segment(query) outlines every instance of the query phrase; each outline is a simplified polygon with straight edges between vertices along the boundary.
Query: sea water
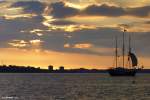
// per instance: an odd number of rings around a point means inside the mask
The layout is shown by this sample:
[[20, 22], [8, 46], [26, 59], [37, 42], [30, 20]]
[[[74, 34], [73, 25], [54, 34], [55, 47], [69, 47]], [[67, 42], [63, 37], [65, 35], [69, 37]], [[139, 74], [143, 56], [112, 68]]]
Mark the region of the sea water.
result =
[[150, 100], [150, 74], [139, 74], [138, 73], [136, 77], [110, 77], [107, 73], [105, 74], [98, 73], [96, 74], [90, 74], [86, 73], [82, 74], [70, 74], [72, 73], [67, 74], [59, 73], [60, 74], [48, 73], [18, 73], [1, 73], [0, 76], [0, 100]]

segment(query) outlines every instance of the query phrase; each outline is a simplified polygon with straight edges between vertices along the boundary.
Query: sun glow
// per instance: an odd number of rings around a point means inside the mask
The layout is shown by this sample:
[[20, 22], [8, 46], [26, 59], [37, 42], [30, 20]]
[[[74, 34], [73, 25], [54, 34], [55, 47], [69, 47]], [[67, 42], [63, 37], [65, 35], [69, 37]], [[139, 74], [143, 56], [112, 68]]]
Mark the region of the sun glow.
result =
[[[100, 56], [84, 54], [70, 53], [66, 53], [50, 51], [46, 51], [38, 50], [38, 52], [37, 53], [35, 49], [23, 50], [25, 49], [9, 48], [2, 48], [0, 49], [1, 51], [0, 56], [4, 58], [0, 58], [0, 59], [4, 61], [4, 64], [9, 65], [9, 64], [16, 65], [25, 65], [25, 66], [29, 65], [43, 68], [47, 68], [48, 65], [54, 65], [56, 69], [57, 68], [62, 65], [66, 67], [64, 68], [78, 68], [82, 67], [91, 68], [106, 68], [106, 66], [111, 66], [111, 63], [109, 64], [105, 64], [105, 63], [109, 58], [111, 62], [111, 58], [112, 57], [106, 56], [100, 57]], [[104, 62], [103, 63], [103, 64], [100, 63]], [[97, 63], [92, 63], [95, 62]], [[90, 63], [89, 61], [90, 59]]]

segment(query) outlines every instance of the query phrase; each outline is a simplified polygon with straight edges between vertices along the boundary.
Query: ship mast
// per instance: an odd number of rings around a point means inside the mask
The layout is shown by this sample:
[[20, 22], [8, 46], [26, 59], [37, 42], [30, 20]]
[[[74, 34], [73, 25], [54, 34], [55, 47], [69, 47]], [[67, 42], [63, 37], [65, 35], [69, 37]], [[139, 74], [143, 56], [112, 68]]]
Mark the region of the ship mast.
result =
[[125, 32], [126, 30], [124, 28], [123, 37], [123, 46], [122, 50], [123, 60], [123, 69], [124, 67], [124, 60], [125, 56], [124, 58], [125, 54], [125, 44], [124, 43], [125, 39], [124, 41]]
[[131, 53], [131, 37], [129, 33], [129, 46], [128, 50], [129, 48], [128, 55], [129, 67], [130, 69], [131, 67], [130, 58], [129, 54]]
[[117, 37], [116, 35], [116, 44], [115, 53], [115, 57], [116, 61], [115, 59], [116, 63], [116, 69], [118, 66], [118, 46], [117, 41], [118, 43]]

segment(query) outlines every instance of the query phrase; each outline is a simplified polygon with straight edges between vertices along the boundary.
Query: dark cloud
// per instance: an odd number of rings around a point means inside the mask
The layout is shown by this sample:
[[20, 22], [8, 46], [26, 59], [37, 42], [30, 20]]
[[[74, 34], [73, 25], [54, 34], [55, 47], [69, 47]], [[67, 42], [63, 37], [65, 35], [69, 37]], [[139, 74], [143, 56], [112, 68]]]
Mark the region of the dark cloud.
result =
[[[3, 18], [0, 18], [0, 23], [1, 21], [0, 26], [0, 47], [9, 47], [8, 42], [12, 41], [13, 40], [30, 40], [38, 38], [39, 37], [35, 34], [30, 34], [29, 31], [35, 29], [41, 29], [45, 30], [48, 28], [44, 26], [43, 26], [41, 22], [40, 24], [39, 18], [35, 18], [36, 17], [32, 18], [19, 18], [12, 20], [7, 20]], [[21, 31], [26, 31], [22, 33]]]
[[38, 15], [31, 18], [27, 18], [33, 21], [38, 22], [40, 23], [44, 21], [45, 18], [41, 15]]
[[[112, 48], [114, 47], [113, 42], [114, 39], [111, 38], [114, 37], [114, 33], [118, 34], [119, 36], [120, 32], [120, 31], [116, 29], [110, 28], [100, 28], [96, 29], [87, 29], [79, 30], [75, 32], [69, 33], [70, 32], [58, 31], [52, 31], [47, 34], [43, 37], [40, 38], [44, 41], [43, 44], [42, 48], [48, 50], [52, 50], [60, 52], [66, 52], [83, 53], [87, 54], [104, 55], [108, 55], [110, 54], [100, 53], [96, 51], [91, 51], [87, 49], [71, 48], [64, 48], [64, 44], [69, 43], [71, 45], [73, 45], [83, 43], [90, 43], [97, 47], [108, 48]], [[67, 35], [69, 36], [70, 35], [73, 37], [69, 38], [68, 39]]]
[[63, 20], [57, 20], [52, 22], [51, 23], [51, 24], [56, 25], [74, 25], [78, 23], [76, 23], [71, 21]]
[[[93, 16], [101, 16], [116, 17], [129, 15], [127, 16], [145, 17], [148, 17], [150, 12], [150, 6], [137, 7], [131, 8], [126, 8], [115, 6], [111, 6], [106, 4], [96, 5], [97, 4], [90, 5], [81, 11], [81, 10], [76, 8], [70, 7], [63, 2], [54, 2], [56, 3], [52, 3], [49, 5], [50, 13], [53, 17], [57, 18], [61, 18], [72, 17], [77, 15], [84, 16], [82, 15]], [[28, 13], [34, 13], [39, 14], [43, 13], [46, 6], [47, 5], [43, 3], [38, 1], [18, 1], [11, 5], [11, 7], [23, 7], [25, 12]]]
[[51, 10], [52, 9], [51, 13], [54, 17], [59, 18], [71, 17], [74, 16], [79, 15], [83, 16], [81, 15], [94, 16], [101, 16], [116, 17], [128, 15], [130, 16], [143, 17], [148, 17], [150, 12], [150, 6], [139, 7], [131, 8], [124, 8], [116, 6], [111, 6], [106, 4], [98, 5], [90, 5], [84, 9], [82, 11], [76, 8], [70, 7], [66, 5], [64, 4], [66, 3], [60, 2], [55, 2], [57, 3], [52, 3], [50, 6]]
[[90, 15], [99, 16], [97, 15], [104, 16], [121, 16], [126, 14], [126, 12], [123, 8], [114, 6], [110, 6], [105, 4], [101, 5], [91, 5], [86, 8], [83, 12], [83, 14]]
[[143, 17], [148, 17], [150, 12], [150, 6], [146, 6], [142, 7], [130, 8], [127, 9], [127, 13], [132, 16]]
[[[86, 43], [90, 43], [94, 45], [95, 47], [104, 48], [114, 48], [115, 46], [115, 36], [118, 36], [118, 46], [121, 50], [122, 46], [122, 34], [123, 32], [116, 28], [99, 28], [95, 29], [87, 29], [79, 30], [70, 34], [69, 32], [59, 31], [52, 31], [40, 38], [44, 41], [42, 47], [42, 48], [46, 50], [52, 50], [60, 52], [69, 52], [90, 54], [101, 55], [113, 55], [114, 52], [109, 52], [103, 53], [95, 51], [91, 51], [87, 49], [71, 48], [64, 48], [64, 44], [68, 43], [71, 45]], [[143, 56], [150, 56], [149, 53], [150, 48], [149, 45], [150, 33], [148, 32], [137, 32], [133, 34], [134, 33], [127, 32], [126, 35], [126, 40], [125, 38], [126, 43], [126, 47], [128, 47], [128, 34], [131, 34], [132, 38], [132, 44], [131, 42], [133, 52], [136, 52], [138, 55]], [[67, 38], [66, 35], [70, 35], [72, 36], [71, 38]], [[128, 52], [127, 48], [126, 51], [127, 52]], [[120, 52], [121, 54], [121, 51]]]
[[13, 7], [23, 7], [25, 12], [28, 13], [34, 13], [39, 14], [43, 13], [45, 6], [46, 5], [38, 1], [17, 1], [19, 2], [16, 2], [10, 6]]
[[51, 13], [54, 17], [59, 18], [71, 17], [79, 14], [79, 10], [78, 9], [67, 6], [66, 6], [64, 2], [55, 2], [57, 3], [53, 3], [50, 5]]
[[111, 6], [104, 4], [102, 5], [91, 5], [86, 8], [83, 10], [83, 14], [89, 15], [100, 16], [98, 15], [103, 16], [113, 17], [117, 16], [116, 17], [128, 15], [130, 16], [143, 17], [148, 17], [150, 12], [150, 6], [139, 7], [131, 8], [124, 8], [115, 6]]

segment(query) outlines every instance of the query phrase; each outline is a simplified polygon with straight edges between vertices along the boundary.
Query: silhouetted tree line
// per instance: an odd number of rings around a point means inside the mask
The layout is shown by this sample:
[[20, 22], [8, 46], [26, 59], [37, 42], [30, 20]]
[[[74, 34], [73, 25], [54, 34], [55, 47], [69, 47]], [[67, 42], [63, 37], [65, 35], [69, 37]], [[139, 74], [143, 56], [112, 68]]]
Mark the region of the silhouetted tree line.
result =
[[0, 72], [3, 73], [92, 73], [107, 72], [104, 70], [93, 69], [91, 70], [83, 68], [75, 69], [66, 69], [62, 66], [59, 67], [59, 69], [53, 70], [53, 66], [49, 65], [51, 66], [48, 66], [48, 69], [40, 69], [40, 67], [36, 68], [37, 67], [27, 66], [22, 66], [10, 65], [6, 66], [8, 65], [0, 65]]
[[8, 72], [13, 73], [32, 73], [36, 72], [34, 73], [41, 72], [48, 72], [48, 70], [37, 68], [29, 66], [22, 66], [10, 65], [6, 66], [8, 65], [0, 65], [0, 72], [6, 72], [10, 73]]
[[[5, 65], [0, 65], [0, 73], [107, 73], [107, 70], [91, 69], [80, 68], [78, 69], [66, 69], [62, 66], [59, 67], [59, 69], [53, 70], [53, 66], [52, 65], [48, 66], [48, 69], [40, 69], [40, 67], [36, 68], [37, 67], [28, 66], [24, 66], [8, 65], [9, 66]], [[150, 69], [143, 69], [138, 72], [142, 73], [150, 73]]]

